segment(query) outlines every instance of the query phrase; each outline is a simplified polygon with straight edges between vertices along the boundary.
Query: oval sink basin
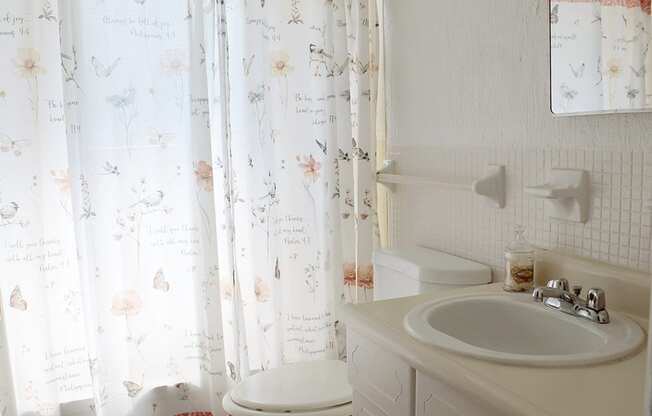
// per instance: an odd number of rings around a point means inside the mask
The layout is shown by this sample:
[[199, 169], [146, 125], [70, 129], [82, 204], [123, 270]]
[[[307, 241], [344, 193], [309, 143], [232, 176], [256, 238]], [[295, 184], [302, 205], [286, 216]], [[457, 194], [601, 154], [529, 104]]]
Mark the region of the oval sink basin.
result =
[[405, 316], [404, 326], [411, 335], [422, 342], [454, 352], [481, 359], [511, 364], [545, 367], [552, 366], [593, 364], [619, 359], [638, 349], [643, 343], [645, 336], [639, 325], [626, 316], [610, 311], [611, 323], [600, 324], [555, 310], [533, 301], [528, 294], [504, 294], [499, 295], [477, 295], [451, 298], [418, 305]]

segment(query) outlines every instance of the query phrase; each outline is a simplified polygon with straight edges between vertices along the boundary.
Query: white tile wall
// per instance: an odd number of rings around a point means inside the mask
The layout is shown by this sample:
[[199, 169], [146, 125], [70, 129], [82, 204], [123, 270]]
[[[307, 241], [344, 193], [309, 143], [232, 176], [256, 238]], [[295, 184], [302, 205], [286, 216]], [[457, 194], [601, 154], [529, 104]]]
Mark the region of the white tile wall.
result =
[[[469, 192], [421, 186], [400, 185], [395, 188], [393, 203], [393, 242], [400, 244], [421, 244], [486, 263], [494, 267], [494, 280], [502, 279], [503, 255], [505, 245], [511, 240], [514, 226], [520, 224], [526, 226], [528, 239], [538, 246], [563, 250], [570, 253], [647, 272], [652, 271], [651, 258], [652, 215], [647, 208], [652, 197], [652, 147], [578, 147], [517, 145], [505, 146], [443, 146], [393, 146], [390, 153], [397, 162], [399, 173], [427, 176], [455, 182], [469, 182], [483, 175], [486, 166], [491, 163], [506, 165], [507, 179], [507, 206], [503, 209], [489, 207], [482, 198]], [[548, 170], [554, 167], [581, 168], [589, 172], [591, 182], [592, 204], [589, 221], [584, 224], [547, 219], [543, 201], [523, 194], [524, 186], [543, 183]]]
[[[567, 250], [579, 255], [652, 273], [650, 256], [651, 214], [644, 211], [645, 200], [652, 197], [652, 113], [567, 117], [554, 117], [550, 111], [549, 19], [547, 2], [514, 0], [487, 1], [465, 0], [442, 2], [413, 0], [385, 1], [385, 25], [389, 147], [403, 172], [469, 181], [482, 174], [488, 162], [506, 164], [508, 184], [508, 206], [503, 210], [487, 208], [479, 197], [464, 192], [399, 186], [396, 193], [397, 216], [392, 220], [396, 239], [403, 243], [421, 243], [490, 264], [502, 273], [503, 248], [511, 238], [514, 224], [521, 223], [528, 227], [530, 239], [540, 246]], [[594, 192], [591, 216], [588, 224], [570, 224], [547, 220], [543, 202], [523, 195], [523, 186], [542, 182], [549, 167], [585, 168], [590, 172]]]

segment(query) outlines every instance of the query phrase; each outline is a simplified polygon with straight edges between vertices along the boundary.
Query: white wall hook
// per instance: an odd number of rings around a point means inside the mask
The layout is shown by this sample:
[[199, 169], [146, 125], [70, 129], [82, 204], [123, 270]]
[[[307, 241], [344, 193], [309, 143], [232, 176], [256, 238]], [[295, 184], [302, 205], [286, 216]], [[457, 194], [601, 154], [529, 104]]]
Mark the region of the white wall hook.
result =
[[526, 187], [524, 192], [534, 197], [545, 199], [549, 213], [549, 217], [557, 219], [584, 223], [588, 221], [590, 201], [590, 192], [589, 177], [587, 171], [574, 169], [561, 169], [555, 168], [550, 171], [549, 177], [545, 184], [541, 185]]
[[501, 165], [489, 165], [487, 169], [487, 174], [483, 177], [473, 182], [472, 187], [473, 192], [484, 197], [488, 198], [492, 205], [499, 208], [504, 208], [506, 202], [505, 167]]

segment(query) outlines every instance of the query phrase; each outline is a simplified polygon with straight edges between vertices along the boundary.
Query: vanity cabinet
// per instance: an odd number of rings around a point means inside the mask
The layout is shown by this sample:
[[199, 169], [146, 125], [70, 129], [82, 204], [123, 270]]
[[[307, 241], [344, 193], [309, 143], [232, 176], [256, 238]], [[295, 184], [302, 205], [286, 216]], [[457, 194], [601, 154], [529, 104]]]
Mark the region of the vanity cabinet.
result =
[[[370, 409], [372, 404], [379, 410], [368, 410], [366, 414], [375, 415], [375, 411], [381, 416], [404, 416], [414, 414], [414, 393], [415, 371], [401, 358], [374, 342], [352, 330], [348, 330], [347, 339], [347, 351], [349, 380], [355, 392], [354, 397], [354, 409], [358, 406]], [[356, 394], [360, 399], [361, 404], [357, 404], [355, 398]]]
[[415, 400], [416, 416], [504, 416], [504, 412], [497, 412], [475, 398], [464, 395], [446, 384], [418, 371], [416, 377], [416, 389]]
[[354, 391], [353, 398], [353, 416], [387, 416], [387, 413], [384, 412], [363, 395], [357, 391]]
[[349, 380], [353, 388], [353, 416], [505, 416], [488, 407], [477, 398], [469, 397], [438, 380], [411, 367], [408, 362], [379, 343], [349, 328], [347, 332], [347, 347]]

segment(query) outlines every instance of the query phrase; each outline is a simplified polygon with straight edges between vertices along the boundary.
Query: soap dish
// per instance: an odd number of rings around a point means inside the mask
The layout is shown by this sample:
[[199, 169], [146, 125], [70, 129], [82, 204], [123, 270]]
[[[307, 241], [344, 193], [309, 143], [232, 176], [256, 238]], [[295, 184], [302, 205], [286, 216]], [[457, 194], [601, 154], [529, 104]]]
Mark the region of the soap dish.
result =
[[589, 196], [590, 192], [588, 175], [587, 171], [574, 169], [559, 169], [555, 168], [550, 171], [549, 179], [544, 184], [526, 187], [523, 191], [528, 195], [546, 200], [549, 211], [549, 216], [552, 218], [583, 223], [588, 221], [590, 198]]

